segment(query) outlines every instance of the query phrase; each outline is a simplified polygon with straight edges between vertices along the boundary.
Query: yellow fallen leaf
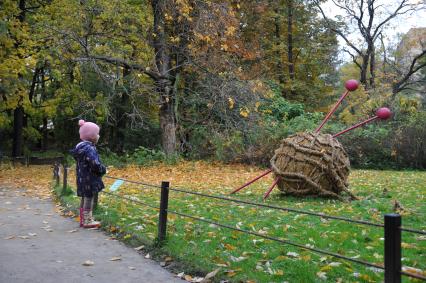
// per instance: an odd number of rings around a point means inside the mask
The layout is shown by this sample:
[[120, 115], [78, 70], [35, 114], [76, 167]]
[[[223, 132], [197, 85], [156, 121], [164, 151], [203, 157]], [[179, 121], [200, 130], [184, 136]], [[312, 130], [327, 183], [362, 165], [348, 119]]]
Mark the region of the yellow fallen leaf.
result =
[[236, 248], [236, 247], [229, 244], [226, 244], [224, 245], [227, 250], [235, 250]]
[[402, 241], [401, 246], [402, 248], [413, 249], [414, 249], [417, 247], [413, 244], [411, 244], [403, 242]]
[[236, 275], [237, 273], [233, 270], [229, 270], [227, 271], [226, 272], [228, 277], [232, 277]]
[[309, 255], [305, 255], [301, 257], [304, 261], [308, 261], [307, 262], [311, 260], [311, 256]]
[[324, 272], [329, 271], [333, 268], [329, 265], [327, 265], [322, 267], [321, 266], [320, 271]]

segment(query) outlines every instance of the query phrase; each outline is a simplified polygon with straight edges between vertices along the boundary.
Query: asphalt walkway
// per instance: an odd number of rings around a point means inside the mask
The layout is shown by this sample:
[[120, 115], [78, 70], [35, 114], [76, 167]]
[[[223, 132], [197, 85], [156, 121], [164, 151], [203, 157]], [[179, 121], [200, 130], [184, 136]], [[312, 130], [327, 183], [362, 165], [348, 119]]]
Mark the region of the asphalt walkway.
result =
[[22, 190], [0, 188], [0, 281], [5, 283], [38, 282], [48, 283], [67, 282], [113, 282], [117, 283], [128, 282], [184, 282], [163, 268], [157, 263], [146, 258], [133, 249], [111, 239], [100, 231], [81, 229], [76, 221], [60, 216], [55, 210], [55, 206], [51, 200], [43, 200], [38, 198], [25, 196]]

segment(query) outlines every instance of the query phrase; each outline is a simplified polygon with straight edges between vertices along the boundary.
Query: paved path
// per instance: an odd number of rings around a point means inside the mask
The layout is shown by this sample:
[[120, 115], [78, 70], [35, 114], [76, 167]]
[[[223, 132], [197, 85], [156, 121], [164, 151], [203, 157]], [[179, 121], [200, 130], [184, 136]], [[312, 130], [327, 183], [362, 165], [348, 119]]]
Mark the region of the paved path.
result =
[[[0, 282], [4, 283], [39, 282], [47, 283], [68, 282], [112, 282], [116, 283], [129, 282], [184, 282], [173, 275], [153, 261], [145, 258], [134, 250], [117, 241], [111, 240], [100, 231], [78, 229], [78, 223], [71, 219], [60, 216], [55, 212], [55, 207], [52, 201], [22, 196], [22, 191], [0, 188]], [[85, 266], [81, 264], [88, 260], [95, 263], [91, 266]], [[121, 257], [120, 261], [109, 261], [115, 257]]]

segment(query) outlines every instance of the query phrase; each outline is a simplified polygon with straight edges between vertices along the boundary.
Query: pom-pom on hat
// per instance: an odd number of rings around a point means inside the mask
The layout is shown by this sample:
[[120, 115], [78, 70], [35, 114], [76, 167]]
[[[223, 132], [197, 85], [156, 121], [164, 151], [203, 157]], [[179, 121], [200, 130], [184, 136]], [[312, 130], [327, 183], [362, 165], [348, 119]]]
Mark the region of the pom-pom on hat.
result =
[[92, 140], [96, 139], [99, 134], [100, 129], [98, 125], [94, 123], [90, 122], [87, 122], [83, 120], [79, 120], [79, 122], [78, 122], [80, 127], [79, 132], [81, 141], [82, 140]]

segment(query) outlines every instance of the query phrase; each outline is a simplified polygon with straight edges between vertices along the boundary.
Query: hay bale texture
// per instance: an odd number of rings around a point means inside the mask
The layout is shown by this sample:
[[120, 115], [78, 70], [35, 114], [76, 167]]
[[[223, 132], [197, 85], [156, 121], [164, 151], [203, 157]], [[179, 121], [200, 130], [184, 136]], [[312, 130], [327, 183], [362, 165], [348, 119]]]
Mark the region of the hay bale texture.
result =
[[343, 147], [338, 141], [328, 134], [306, 133], [296, 134], [284, 139], [272, 158], [271, 163], [272, 168], [275, 175], [280, 177], [278, 184], [279, 189], [285, 194], [296, 196], [313, 196], [337, 198], [343, 200], [342, 193], [347, 193], [352, 200], [357, 198], [348, 190], [348, 178], [350, 170], [350, 164], [348, 156]]

